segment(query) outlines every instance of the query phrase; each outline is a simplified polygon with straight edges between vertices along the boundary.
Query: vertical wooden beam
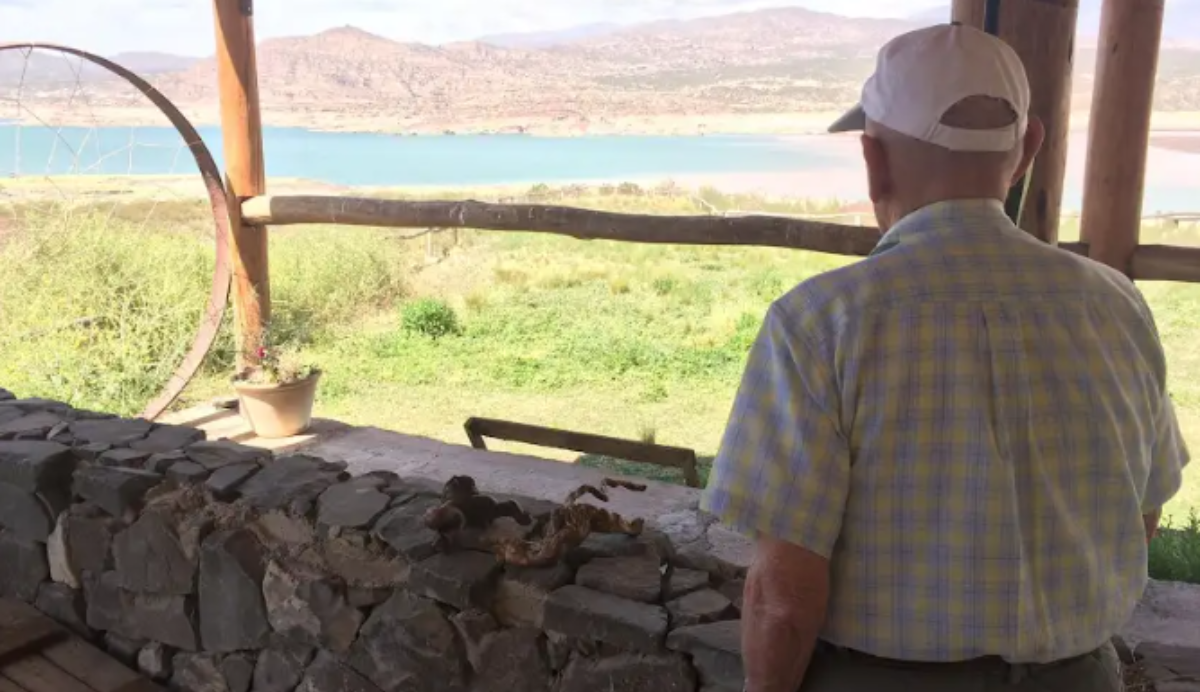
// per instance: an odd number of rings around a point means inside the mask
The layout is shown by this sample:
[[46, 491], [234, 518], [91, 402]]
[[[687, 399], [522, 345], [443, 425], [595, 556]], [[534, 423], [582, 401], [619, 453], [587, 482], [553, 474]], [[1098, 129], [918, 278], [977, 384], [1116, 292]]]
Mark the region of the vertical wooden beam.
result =
[[216, 54], [220, 94], [222, 127], [227, 188], [231, 199], [231, 247], [233, 263], [233, 293], [239, 343], [239, 367], [257, 362], [256, 347], [261, 343], [264, 327], [270, 320], [270, 298], [268, 256], [268, 236], [266, 227], [242, 223], [240, 203], [247, 198], [266, 194], [265, 168], [253, 22], [252, 0], [213, 0], [217, 47]]
[[966, 25], [982, 29], [985, 25], [987, 0], [953, 0], [951, 10], [951, 20]]
[[[1025, 66], [1031, 89], [1031, 112], [1046, 125], [1046, 139], [1029, 175], [1027, 195], [1019, 221], [1020, 227], [1046, 242], [1057, 243], [1067, 158], [1072, 70], [1074, 62], [1074, 48], [1079, 0], [1000, 0], [997, 35], [1015, 49]], [[952, 20], [984, 29], [988, 0], [953, 0]]]
[[1154, 87], [1164, 14], [1164, 0], [1104, 0], [1102, 7], [1095, 82], [1086, 158], [1081, 229], [1091, 258], [1130, 274], [1132, 258], [1139, 242], [1141, 214]]

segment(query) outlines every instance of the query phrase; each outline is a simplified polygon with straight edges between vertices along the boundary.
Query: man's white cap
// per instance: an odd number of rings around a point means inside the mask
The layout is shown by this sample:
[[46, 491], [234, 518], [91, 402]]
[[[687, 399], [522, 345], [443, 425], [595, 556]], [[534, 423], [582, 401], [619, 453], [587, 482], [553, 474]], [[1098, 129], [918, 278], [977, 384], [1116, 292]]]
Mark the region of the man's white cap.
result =
[[[862, 131], [869, 119], [899, 133], [955, 151], [972, 152], [999, 152], [1012, 150], [1025, 137], [1030, 101], [1030, 88], [1023, 64], [1013, 49], [1002, 40], [976, 28], [954, 23], [938, 25], [913, 31], [894, 38], [881, 49], [874, 73], [864, 85], [860, 103], [831, 126], [829, 132]], [[971, 96], [993, 97], [1006, 101], [1016, 113], [1017, 121], [1003, 128], [983, 130], [954, 128], [941, 123], [943, 116], [953, 106]]]

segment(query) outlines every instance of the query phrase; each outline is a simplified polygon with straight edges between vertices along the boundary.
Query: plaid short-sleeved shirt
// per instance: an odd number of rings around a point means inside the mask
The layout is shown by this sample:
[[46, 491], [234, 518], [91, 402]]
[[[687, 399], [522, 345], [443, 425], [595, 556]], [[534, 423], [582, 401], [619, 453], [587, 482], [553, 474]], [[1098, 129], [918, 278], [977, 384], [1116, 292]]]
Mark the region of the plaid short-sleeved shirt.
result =
[[1126, 623], [1145, 585], [1147, 556], [1142, 514], [1158, 509], [1177, 492], [1188, 457], [1166, 388], [1166, 364], [1151, 313], [1134, 285], [1118, 272], [1040, 242], [1012, 225], [998, 201], [970, 200], [933, 204], [906, 217], [885, 235], [875, 253], [861, 262], [805, 281], [771, 305], [752, 351], [701, 506], [735, 529], [795, 543], [831, 559], [833, 586], [823, 640], [879, 656], [906, 660], [951, 661], [995, 654], [1014, 662], [1048, 662], [1095, 649]]

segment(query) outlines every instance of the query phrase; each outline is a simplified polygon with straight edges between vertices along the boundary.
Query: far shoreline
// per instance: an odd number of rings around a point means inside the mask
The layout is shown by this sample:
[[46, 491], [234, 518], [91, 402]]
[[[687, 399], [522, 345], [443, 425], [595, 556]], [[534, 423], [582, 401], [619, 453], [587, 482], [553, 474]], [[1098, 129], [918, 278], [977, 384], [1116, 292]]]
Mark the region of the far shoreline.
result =
[[[606, 116], [568, 120], [535, 119], [515, 117], [442, 122], [412, 121], [383, 112], [368, 115], [308, 110], [281, 110], [265, 106], [262, 114], [264, 128], [299, 129], [315, 133], [377, 135], [398, 137], [485, 136], [565, 138], [628, 136], [659, 137], [724, 137], [757, 136], [791, 138], [830, 137], [826, 128], [842, 114], [835, 111], [775, 113], [719, 113]], [[53, 118], [39, 118], [41, 109], [28, 109], [19, 120], [0, 119], [0, 126], [59, 127], [173, 127], [164, 115], [152, 107], [90, 106], [85, 112], [77, 105], [48, 102], [40, 105], [53, 112]], [[1152, 113], [1151, 137], [1170, 140], [1200, 136], [1200, 111], [1159, 112]], [[195, 128], [220, 128], [219, 112], [210, 104], [176, 104]], [[1078, 111], [1071, 114], [1067, 130], [1072, 136], [1088, 131], [1089, 113]]]
[[[841, 167], [828, 169], [715, 173], [682, 173], [674, 175], [635, 175], [611, 178], [519, 180], [472, 184], [348, 184], [295, 176], [272, 176], [267, 178], [267, 195], [323, 195], [340, 197], [454, 201], [469, 200], [496, 203], [533, 202], [569, 206], [577, 194], [628, 185], [637, 186], [640, 195], [684, 194], [701, 200], [708, 190], [725, 196], [745, 196], [745, 202], [811, 202], [838, 209], [831, 216], [860, 217], [870, 212], [865, 176], [858, 167]], [[26, 176], [0, 179], [0, 207], [15, 202], [70, 197], [90, 203], [100, 200], [123, 201], [204, 200], [207, 194], [202, 179], [196, 174], [90, 174], [86, 175]], [[1148, 171], [1143, 216], [1200, 213], [1194, 205], [1178, 204], [1157, 205], [1152, 202], [1162, 194], [1174, 195], [1182, 188], [1185, 199], [1200, 199], [1200, 181], [1179, 188], [1170, 183], [1189, 169], [1196, 156], [1163, 151], [1164, 156], [1152, 156], [1160, 165]], [[1069, 165], [1061, 212], [1064, 218], [1080, 215], [1081, 155], [1075, 155], [1074, 165]], [[755, 214], [758, 209], [746, 208], [738, 211]]]

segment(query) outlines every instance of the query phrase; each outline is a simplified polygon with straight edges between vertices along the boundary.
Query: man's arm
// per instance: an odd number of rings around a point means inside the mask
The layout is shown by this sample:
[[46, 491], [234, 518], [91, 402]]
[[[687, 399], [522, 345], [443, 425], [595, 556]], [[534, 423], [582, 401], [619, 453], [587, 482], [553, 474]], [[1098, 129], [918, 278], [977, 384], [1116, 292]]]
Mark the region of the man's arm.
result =
[[1147, 541], [1151, 541], [1156, 533], [1164, 505], [1177, 493], [1182, 484], [1182, 470], [1189, 462], [1189, 453], [1179, 427], [1173, 404], [1168, 394], [1164, 393], [1159, 416], [1156, 422], [1156, 435], [1151, 454], [1149, 473], [1141, 507]]
[[1156, 382], [1162, 392], [1154, 422], [1155, 432], [1147, 481], [1141, 500], [1141, 509], [1147, 543], [1152, 541], [1157, 532], [1163, 507], [1178, 491], [1182, 484], [1182, 470], [1190, 462], [1189, 453], [1178, 424], [1173, 402], [1167, 389], [1167, 363], [1160, 336], [1152, 311], [1141, 291], [1130, 281], [1127, 285], [1132, 293], [1146, 329], [1143, 347], [1154, 369]]
[[1156, 535], [1162, 513], [1161, 509], [1148, 514], [1143, 514], [1143, 519], [1147, 542], [1151, 542]]
[[829, 561], [820, 555], [788, 543], [769, 538], [760, 538], [757, 544], [755, 560], [749, 571], [744, 594], [742, 642], [747, 692], [796, 692], [803, 680], [824, 621], [829, 592]]
[[800, 686], [825, 616], [829, 592], [829, 559], [839, 535], [850, 481], [850, 451], [840, 423], [840, 395], [832, 375], [832, 358], [798, 334], [780, 307], [773, 305], [752, 348], [725, 435], [700, 506], [720, 520], [757, 541], [756, 557], [748, 575], [742, 621], [743, 658], [748, 692], [794, 692]]

